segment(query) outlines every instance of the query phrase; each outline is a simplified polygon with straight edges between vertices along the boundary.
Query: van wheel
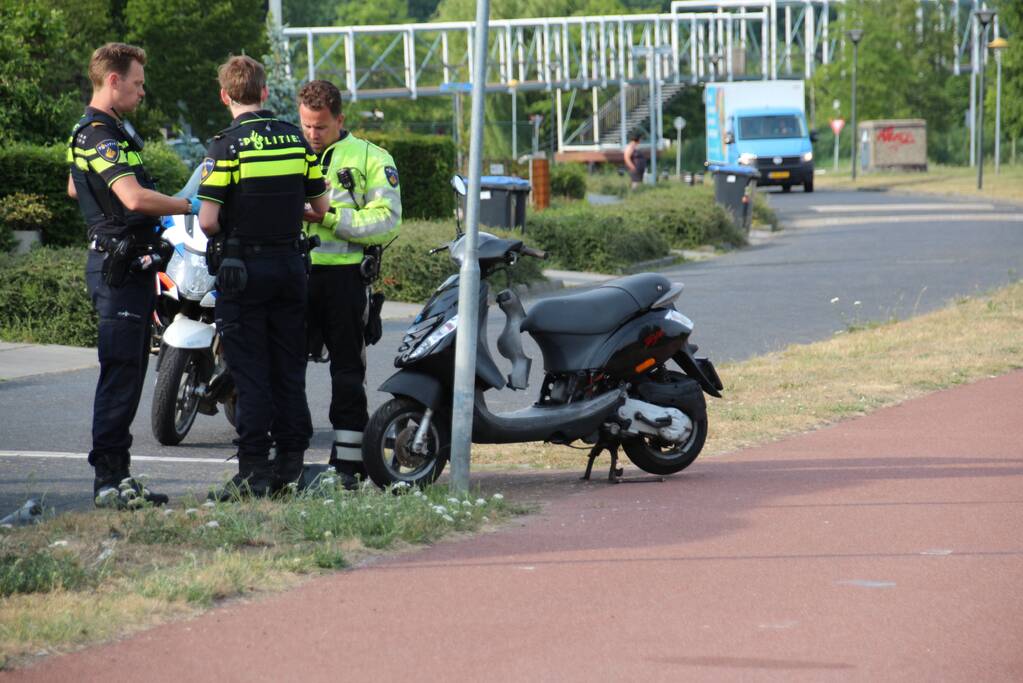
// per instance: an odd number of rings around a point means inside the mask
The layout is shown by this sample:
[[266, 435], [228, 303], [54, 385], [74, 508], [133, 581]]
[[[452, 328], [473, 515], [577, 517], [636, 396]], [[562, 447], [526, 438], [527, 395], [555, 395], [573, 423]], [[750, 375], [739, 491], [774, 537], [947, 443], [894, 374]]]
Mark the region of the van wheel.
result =
[[783, 184], [781, 187], [783, 193], [787, 193], [791, 192], [791, 184]]
[[805, 181], [803, 188], [805, 193], [810, 193], [814, 192], [814, 183], [813, 179]]

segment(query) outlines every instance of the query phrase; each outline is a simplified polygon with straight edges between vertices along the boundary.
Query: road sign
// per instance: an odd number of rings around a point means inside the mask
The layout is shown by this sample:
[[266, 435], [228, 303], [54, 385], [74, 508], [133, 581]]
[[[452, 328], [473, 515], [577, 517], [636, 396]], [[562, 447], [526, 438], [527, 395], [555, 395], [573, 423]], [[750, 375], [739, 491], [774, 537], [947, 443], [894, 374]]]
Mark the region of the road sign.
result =
[[830, 120], [830, 125], [833, 132], [836, 136], [839, 135], [845, 124], [845, 120], [840, 118]]
[[685, 118], [681, 116], [676, 116], [674, 120], [674, 127], [680, 131], [685, 128], [686, 124]]

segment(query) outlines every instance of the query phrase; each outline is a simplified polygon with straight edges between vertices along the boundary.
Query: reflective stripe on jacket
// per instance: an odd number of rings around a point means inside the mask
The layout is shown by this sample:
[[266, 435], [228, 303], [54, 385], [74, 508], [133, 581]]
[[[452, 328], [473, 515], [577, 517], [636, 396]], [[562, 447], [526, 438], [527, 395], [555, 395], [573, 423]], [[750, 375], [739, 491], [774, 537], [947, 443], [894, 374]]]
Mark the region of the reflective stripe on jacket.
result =
[[[320, 224], [306, 224], [307, 233], [320, 236], [321, 245], [311, 253], [312, 263], [316, 265], [348, 265], [361, 263], [364, 245], [386, 244], [397, 234], [402, 214], [398, 174], [390, 153], [377, 146], [346, 133], [343, 137], [325, 150], [321, 156], [324, 176], [330, 187], [330, 210]], [[350, 173], [354, 185], [351, 192], [343, 187], [340, 178], [345, 169]]]

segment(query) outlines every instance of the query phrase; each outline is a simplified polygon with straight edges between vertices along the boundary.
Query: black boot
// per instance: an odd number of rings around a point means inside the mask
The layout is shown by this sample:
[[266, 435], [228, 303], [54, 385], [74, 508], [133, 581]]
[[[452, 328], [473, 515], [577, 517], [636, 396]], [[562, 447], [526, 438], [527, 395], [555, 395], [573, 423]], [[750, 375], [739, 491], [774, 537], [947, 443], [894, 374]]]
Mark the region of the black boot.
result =
[[337, 444], [335, 443], [332, 447], [329, 463], [335, 469], [339, 476], [343, 487], [347, 490], [358, 490], [361, 481], [364, 481], [367, 477], [366, 471], [362, 463], [348, 460], [342, 460], [337, 457]]
[[160, 507], [170, 500], [167, 495], [152, 491], [140, 481], [131, 477], [128, 465], [128, 458], [119, 458], [115, 456], [93, 456], [92, 460], [95, 468], [94, 487], [94, 504], [100, 508], [109, 508], [121, 510], [141, 507], [146, 504]]
[[297, 492], [301, 487], [303, 478], [304, 452], [300, 451], [290, 452], [279, 450], [273, 462], [274, 482], [274, 494]]
[[210, 501], [228, 502], [250, 497], [269, 497], [274, 491], [274, 485], [275, 477], [273, 467], [267, 456], [257, 456], [238, 454], [239, 472], [224, 484], [210, 491], [207, 497]]

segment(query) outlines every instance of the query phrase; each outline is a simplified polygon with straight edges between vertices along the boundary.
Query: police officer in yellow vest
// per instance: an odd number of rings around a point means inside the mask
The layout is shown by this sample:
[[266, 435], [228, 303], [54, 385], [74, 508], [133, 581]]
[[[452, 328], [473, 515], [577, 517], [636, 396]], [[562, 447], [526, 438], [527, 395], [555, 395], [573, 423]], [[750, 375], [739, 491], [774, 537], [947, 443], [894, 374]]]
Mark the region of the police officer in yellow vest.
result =
[[402, 215], [398, 172], [389, 153], [377, 146], [357, 138], [345, 130], [340, 91], [331, 82], [319, 80], [306, 83], [298, 93], [300, 123], [308, 143], [319, 156], [325, 179], [330, 188], [330, 209], [320, 224], [307, 224], [308, 234], [320, 236], [321, 245], [311, 252], [312, 263], [307, 320], [311, 352], [316, 356], [323, 345], [329, 354], [332, 394], [329, 416], [335, 434], [330, 460], [347, 487], [354, 487], [357, 477], [365, 477], [361, 452], [363, 431], [368, 420], [365, 385], [367, 324], [378, 318], [381, 295], [370, 296], [373, 264], [366, 254], [396, 238]]

